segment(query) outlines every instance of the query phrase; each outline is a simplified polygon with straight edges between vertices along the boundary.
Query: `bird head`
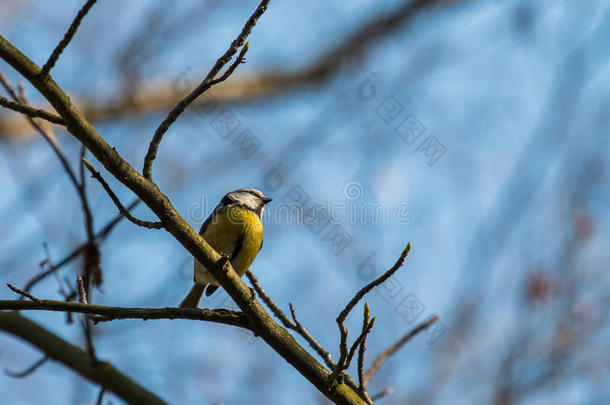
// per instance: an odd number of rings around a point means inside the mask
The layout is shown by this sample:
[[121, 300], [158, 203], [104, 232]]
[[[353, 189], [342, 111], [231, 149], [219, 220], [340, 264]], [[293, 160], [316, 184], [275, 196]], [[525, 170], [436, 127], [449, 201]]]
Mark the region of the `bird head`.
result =
[[240, 188], [226, 194], [221, 201], [221, 204], [225, 206], [233, 204], [239, 205], [256, 213], [260, 217], [262, 217], [265, 205], [272, 201], [272, 198], [266, 197], [261, 191], [251, 188]]

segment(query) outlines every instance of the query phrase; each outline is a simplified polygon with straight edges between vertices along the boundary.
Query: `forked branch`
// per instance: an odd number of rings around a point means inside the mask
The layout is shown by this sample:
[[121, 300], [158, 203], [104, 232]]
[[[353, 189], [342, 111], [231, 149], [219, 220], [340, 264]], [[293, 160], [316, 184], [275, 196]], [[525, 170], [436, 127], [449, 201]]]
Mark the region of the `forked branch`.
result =
[[[347, 317], [356, 304], [368, 293], [376, 287], [382, 284], [398, 270], [403, 264], [411, 248], [411, 242], [409, 242], [394, 265], [382, 275], [368, 284], [356, 293], [339, 315], [336, 320], [340, 331], [340, 358], [330, 378], [330, 383], [334, 384], [335, 380], [341, 372], [349, 367], [349, 361], [353, 355], [354, 345], [352, 345], [352, 349], [348, 350], [348, 344], [347, 339], [348, 335], [348, 331], [344, 323]], [[362, 333], [354, 344], [360, 339], [360, 341], [364, 338]]]
[[262, 287], [252, 272], [249, 269], [246, 274], [256, 292], [263, 301], [280, 321], [282, 322], [285, 327], [291, 329], [300, 334], [325, 362], [330, 369], [333, 369], [336, 365], [330, 354], [309, 332], [300, 322], [297, 317], [292, 303], [289, 304], [292, 320], [287, 317], [279, 307]]
[[159, 229], [163, 228], [163, 222], [153, 222], [141, 220], [136, 218], [132, 215], [129, 212], [122, 204], [119, 199], [98, 171], [96, 171], [93, 167], [87, 160], [83, 158], [82, 161], [91, 174], [102, 186], [118, 209], [121, 214], [131, 222], [139, 226], [151, 229]]
[[188, 106], [213, 85], [218, 83], [229, 77], [240, 63], [244, 62], [244, 56], [248, 49], [248, 43], [243, 47], [237, 59], [229, 68], [226, 73], [216, 80], [215, 79], [220, 70], [228, 63], [237, 51], [244, 43], [258, 20], [266, 10], [270, 0], [262, 0], [254, 12], [247, 21], [238, 36], [231, 44], [228, 50], [220, 57], [204, 79], [196, 88], [176, 105], [156, 130], [150, 144], [146, 155], [142, 172], [144, 177], [148, 179], [152, 179], [152, 166], [162, 139], [164, 135], [170, 127], [184, 111]]

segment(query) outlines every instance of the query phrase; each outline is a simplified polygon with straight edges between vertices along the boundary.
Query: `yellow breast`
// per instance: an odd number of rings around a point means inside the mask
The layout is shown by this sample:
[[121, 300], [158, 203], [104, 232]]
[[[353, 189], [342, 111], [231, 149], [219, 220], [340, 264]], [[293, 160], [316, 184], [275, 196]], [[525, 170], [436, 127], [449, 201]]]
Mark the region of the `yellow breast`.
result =
[[217, 251], [230, 259], [232, 266], [237, 273], [241, 276], [247, 271], [260, 249], [263, 241], [263, 226], [258, 216], [253, 212], [247, 209], [237, 206], [230, 206], [215, 214], [211, 222], [204, 231], [202, 235], [205, 240]]

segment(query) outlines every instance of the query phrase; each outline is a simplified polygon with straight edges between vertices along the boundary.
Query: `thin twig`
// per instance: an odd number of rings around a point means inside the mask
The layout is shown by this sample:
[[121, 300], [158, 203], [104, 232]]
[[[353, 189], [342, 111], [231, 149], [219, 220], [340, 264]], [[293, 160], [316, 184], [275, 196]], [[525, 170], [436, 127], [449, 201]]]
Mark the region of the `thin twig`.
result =
[[16, 92], [11, 83], [5, 75], [1, 72], [0, 73], [0, 83], [4, 89], [8, 92], [15, 102], [22, 103], [22, 101], [20, 97]]
[[[77, 193], [81, 204], [85, 219], [85, 225], [88, 243], [85, 252], [85, 256], [83, 273], [85, 277], [85, 290], [89, 289], [90, 280], [93, 279], [95, 285], [101, 284], [101, 273], [99, 267], [99, 251], [94, 239], [93, 218], [91, 210], [89, 206], [86, 191], [86, 184], [83, 177], [83, 169], [81, 163], [81, 181], [78, 180], [59, 144], [52, 130], [46, 125], [42, 125], [30, 116], [26, 115], [27, 120], [31, 125], [49, 144], [60, 161], [64, 170], [67, 174]], [[19, 94], [16, 93], [13, 87], [6, 77], [0, 71], [0, 82], [14, 100], [27, 107], [28, 103], [24, 85], [19, 83]], [[81, 150], [81, 157], [84, 157], [84, 146]], [[55, 270], [51, 267], [51, 271]]]
[[49, 360], [49, 357], [46, 355], [40, 359], [30, 366], [24, 370], [20, 372], [17, 372], [6, 369], [4, 370], [5, 374], [11, 377], [16, 378], [23, 378], [27, 376], [28, 376], [34, 372], [41, 366]]
[[[336, 364], [333, 360], [330, 354], [309, 332], [300, 322], [297, 317], [292, 303], [289, 303], [291, 314], [293, 321], [290, 320], [262, 287], [254, 275], [252, 271], [248, 270], [246, 274], [257, 294], [261, 299], [270, 309], [286, 328], [293, 330], [300, 334], [324, 361], [330, 370], [336, 369]], [[358, 391], [358, 386], [347, 374], [345, 377], [345, 383], [349, 386], [356, 392]], [[366, 400], [366, 395], [361, 396]]]
[[358, 379], [360, 388], [364, 390], [366, 388], [363, 386], [364, 376], [364, 356], [366, 349], [366, 336], [365, 336], [359, 349], [358, 358], [357, 370], [358, 374]]
[[368, 335], [367, 328], [368, 323], [369, 325], [370, 311], [368, 303], [367, 301], [364, 308], [362, 330], [363, 338], [359, 346], [358, 353], [357, 371], [358, 373], [359, 389], [365, 400], [369, 405], [373, 405], [373, 402], [363, 383], [364, 377], [364, 360], [366, 348], [366, 340]]
[[[51, 265], [49, 269], [42, 272], [36, 275], [29, 280], [24, 287], [23, 290], [30, 291], [34, 286], [66, 265], [70, 263], [80, 255], [88, 246], [88, 241], [79, 246], [61, 260], [56, 265]], [[120, 221], [125, 217], [120, 213], [110, 221], [99, 231], [95, 235], [95, 239], [97, 243], [103, 241]], [[140, 199], [136, 199], [127, 206], [127, 210], [131, 210], [137, 206], [141, 201]]]
[[329, 378], [331, 385], [333, 384], [338, 375], [342, 372], [346, 370], [350, 367], [351, 361], [357, 349], [361, 344], [366, 336], [371, 330], [377, 318], [373, 317], [370, 322], [367, 323], [360, 334], [354, 342], [348, 351], [344, 359], [340, 359], [332, 373]]
[[[158, 150], [161, 141], [164, 135], [170, 127], [190, 104], [213, 85], [215, 77], [220, 71], [231, 59], [237, 51], [245, 42], [259, 18], [266, 10], [270, 0], [262, 0], [254, 12], [247, 21], [239, 35], [231, 44], [227, 51], [220, 57], [204, 79], [194, 90], [177, 104], [159, 126], [155, 132], [153, 138], [150, 143], [145, 159], [142, 172], [145, 178], [151, 179], [152, 175], [152, 166]], [[237, 60], [221, 78], [223, 80], [227, 78], [242, 60], [248, 47], [244, 46]]]
[[95, 348], [93, 343], [92, 328], [91, 322], [89, 316], [85, 316], [81, 321], [81, 326], [84, 333], [86, 346], [88, 355], [92, 361], [96, 361], [97, 359]]
[[96, 2], [98, 0], [88, 0], [86, 4], [80, 9], [63, 38], [55, 48], [40, 72], [40, 77], [46, 77], [57, 61], [63, 51], [71, 41], [77, 30], [82, 20]]
[[249, 269], [246, 274], [254, 289], [262, 300], [282, 323], [287, 328], [293, 330], [300, 334], [324, 361], [329, 368], [333, 369], [336, 365], [332, 359], [331, 355], [324, 348], [307, 330], [297, 319], [292, 303], [289, 303], [291, 313], [293, 320], [290, 320], [262, 287], [252, 272]]
[[[87, 239], [83, 272], [87, 281], [85, 286], [81, 283], [83, 290], [80, 297], [85, 297], [92, 275], [94, 275], [93, 279], [96, 285], [101, 284], [101, 274], [99, 270], [99, 251], [95, 242], [95, 237], [93, 227], [93, 217], [88, 202], [86, 192], [86, 183], [84, 177], [83, 168], [81, 163], [81, 178], [79, 183], [75, 175], [60, 147], [53, 133], [48, 127], [40, 125], [29, 116], [26, 116], [31, 125], [36, 129], [51, 146], [58, 157], [75, 188], [78, 194], [83, 209]], [[0, 76], [0, 80], [2, 84], [16, 101], [19, 101], [27, 106], [28, 103], [24, 85], [19, 82], [19, 96], [17, 96], [12, 86], [4, 76]], [[83, 319], [83, 329], [87, 344], [88, 352], [92, 360], [96, 359], [92, 338], [91, 325], [87, 319]], [[55, 269], [47, 253], [47, 259], [51, 272], [55, 275]], [[67, 313], [67, 319], [68, 323], [72, 323], [72, 318], [71, 313]], [[81, 149], [81, 158], [84, 157], [84, 145]]]
[[393, 387], [389, 386], [383, 390], [372, 396], [370, 400], [375, 401], [381, 398], [394, 392], [394, 391]]
[[33, 118], [41, 118], [46, 120], [52, 123], [60, 125], [64, 125], [63, 119], [59, 116], [41, 109], [36, 109], [20, 103], [12, 101], [4, 97], [0, 96], [0, 106], [10, 109], [14, 111], [22, 113]]
[[7, 283], [7, 285], [10, 289], [19, 294], [26, 297], [32, 301], [37, 304], [42, 305], [41, 301], [32, 295], [25, 291], [21, 290], [16, 287], [15, 287], [9, 283]]
[[[359, 352], [358, 363], [358, 373], [359, 381], [362, 382], [363, 363], [360, 362], [361, 359], [364, 359], [364, 353], [366, 349], [366, 334], [360, 346]], [[360, 384], [359, 389], [366, 402], [370, 405], [373, 405], [373, 400], [368, 392], [365, 387]]]
[[[363, 56], [377, 43], [395, 31], [404, 27], [415, 18], [432, 8], [457, 3], [457, 1], [435, 0], [402, 0], [391, 11], [383, 10], [368, 17], [357, 30], [346, 32], [345, 36], [336, 41], [337, 45], [321, 51], [311, 57], [310, 61], [300, 68], [272, 72], [262, 71], [241, 80], [234, 77], [230, 87], [225, 91], [222, 87], [215, 89], [214, 98], [221, 104], [238, 104], [244, 102], [279, 97], [296, 89], [320, 86], [351, 63], [359, 64]], [[128, 85], [104, 103], [86, 97], [87, 93], [72, 98], [81, 100], [81, 110], [91, 123], [110, 118], [116, 120], [169, 109], [173, 108], [177, 100], [173, 92], [167, 92], [164, 86], [156, 86], [136, 103], [133, 102], [133, 92]], [[8, 137], [29, 136], [24, 126], [7, 117], [14, 131], [0, 135]], [[135, 41], [129, 50], [131, 58], [138, 53], [133, 51]], [[194, 102], [206, 104], [202, 99]], [[148, 38], [142, 35], [139, 39]]]
[[[49, 144], [59, 159], [63, 167], [78, 193], [80, 194], [80, 186], [73, 171], [72, 170], [66, 157], [60, 148], [55, 136], [51, 130], [45, 126], [41, 125], [31, 117], [28, 115], [24, 115], [30, 124]], [[27, 100], [21, 98], [15, 91], [12, 85], [3, 73], [0, 71], [0, 83], [17, 103], [18, 102], [27, 106]]]
[[105, 393], [105, 388], [103, 387], [101, 387], [100, 391], [97, 398], [96, 405], [102, 405], [103, 397]]
[[300, 322], [296, 316], [294, 308], [292, 304], [293, 303], [289, 303], [292, 318], [293, 318], [295, 326], [293, 329], [303, 337], [316, 352], [317, 352], [327, 365], [331, 369], [337, 365], [332, 359], [330, 354], [308, 331]]
[[369, 292], [374, 288], [382, 284], [398, 270], [403, 264], [406, 258], [410, 251], [411, 247], [411, 242], [409, 242], [394, 265], [388, 271], [378, 278], [374, 280], [360, 290], [356, 294], [339, 315], [337, 321], [343, 322], [346, 318], [349, 313], [358, 302]]
[[[0, 310], [36, 310], [81, 313], [100, 316], [95, 321], [106, 321], [128, 319], [152, 320], [157, 319], [183, 319], [207, 321], [250, 329], [249, 322], [245, 315], [241, 312], [225, 309], [215, 309], [175, 308], [171, 307], [161, 308], [155, 308], [119, 307], [50, 300], [33, 298], [38, 301], [0, 300]], [[17, 293], [21, 294], [22, 290], [14, 289]]]
[[[67, 158], [61, 149], [53, 132], [47, 125], [43, 125], [35, 120], [29, 114], [24, 114], [30, 124], [49, 144], [60, 161], [61, 164], [78, 194], [86, 217], [86, 223], [89, 229], [92, 227], [92, 219], [90, 210], [87, 201], [83, 184], [77, 180], [76, 176], [69, 163]], [[25, 90], [25, 86], [19, 83], [19, 95], [14, 89], [7, 77], [0, 71], [0, 83], [17, 103], [25, 107], [30, 109]]]
[[99, 181], [102, 186], [107, 193], [110, 197], [118, 209], [121, 214], [125, 216], [128, 220], [137, 225], [143, 227], [151, 229], [161, 229], [164, 227], [162, 222], [153, 222], [140, 220], [131, 215], [125, 208], [120, 201], [116, 195], [112, 190], [108, 184], [103, 178], [100, 173], [96, 171], [93, 167], [87, 160], [83, 158], [82, 160], [85, 165], [92, 175], [92, 177]]
[[[69, 281], [64, 278], [63, 283], [59, 276], [54, 272], [55, 277], [59, 288], [59, 293], [63, 296], [65, 301], [72, 301], [77, 295], [76, 290], [71, 286]], [[41, 267], [45, 265], [52, 269], [54, 268], [47, 242], [43, 242], [43, 246], [45, 253], [46, 259], [40, 263]], [[66, 315], [66, 322], [71, 325], [73, 321], [72, 314], [68, 312]], [[22, 294], [19, 299], [23, 299], [25, 298]], [[64, 288], [64, 283], [67, 288], [67, 292]], [[30, 291], [24, 290], [28, 293]]]
[[27, 102], [27, 98], [25, 85], [22, 81], [18, 82], [18, 87], [20, 100], [24, 101], [22, 102]]
[[[85, 229], [87, 237], [87, 246], [84, 251], [83, 259], [83, 268], [84, 286], [85, 294], [90, 291], [90, 286], [100, 286], [102, 283], [102, 274], [100, 266], [100, 255], [99, 248], [95, 240], [95, 237], [92, 213], [88, 201], [86, 186], [87, 186], [86, 179], [84, 174], [85, 170], [84, 160], [86, 155], [86, 147], [82, 144], [80, 155], [81, 158], [79, 167], [80, 183], [79, 189], [82, 203], [85, 220]], [[87, 324], [87, 329], [89, 329], [89, 324]], [[89, 335], [89, 330], [85, 331]]]
[[345, 370], [349, 368], [352, 359], [355, 353], [357, 348], [359, 347], [366, 336], [371, 330], [375, 323], [376, 319], [374, 316], [369, 323], [363, 329], [361, 333], [351, 346], [347, 357], [343, 366]]
[[[363, 383], [364, 375], [363, 366], [364, 360], [364, 356], [366, 349], [366, 334], [359, 348], [358, 363], [358, 376], [360, 388], [363, 389], [364, 387]], [[368, 302], [366, 302], [364, 310], [363, 319], [362, 332], [364, 332], [367, 325], [369, 321], [370, 313]]]
[[247, 270], [246, 274], [254, 289], [262, 300], [269, 308], [278, 319], [283, 323], [285, 327], [293, 329], [295, 328], [296, 324], [291, 321], [282, 311], [279, 307], [271, 298], [268, 294], [262, 287], [257, 279], [254, 275], [251, 270]]
[[439, 319], [439, 315], [434, 315], [429, 319], [421, 323], [405, 335], [397, 342], [378, 356], [373, 363], [364, 376], [363, 385], [366, 386], [378, 371], [385, 361], [399, 350], [409, 341], [418, 334], [433, 325]]
[[341, 312], [336, 320], [340, 331], [340, 358], [330, 380], [332, 385], [334, 380], [342, 370], [349, 355], [347, 341], [348, 331], [344, 324], [345, 319], [357, 303], [369, 292], [374, 288], [380, 285], [390, 277], [401, 267], [410, 251], [411, 247], [411, 242], [409, 242], [392, 268], [391, 268], [381, 276], [368, 284], [355, 294], [355, 295]]
[[[93, 217], [89, 206], [88, 201], [86, 190], [86, 179], [84, 173], [84, 160], [86, 156], [86, 147], [83, 145], [81, 145], [80, 157], [79, 174], [80, 180], [79, 184], [80, 194], [85, 215], [85, 226], [87, 237], [88, 242], [91, 244], [95, 244], [95, 239], [93, 223]], [[88, 284], [84, 285], [88, 288]]]
[[[84, 182], [78, 180], [67, 158], [61, 149], [53, 132], [48, 125], [43, 125], [26, 114], [26, 118], [30, 124], [47, 142], [51, 147], [56, 155], [74, 187], [80, 200], [85, 219], [85, 223], [88, 241], [86, 253], [86, 259], [92, 259], [99, 252], [93, 240], [94, 235], [93, 230], [93, 217], [88, 202]], [[6, 77], [0, 71], [0, 82], [15, 101], [28, 107], [28, 101], [25, 92], [25, 85], [19, 84], [19, 94], [17, 94], [13, 87]], [[92, 271], [96, 260], [85, 260], [85, 270], [86, 288], [88, 289], [91, 272], [94, 273], [97, 286], [102, 278], [98, 267], [97, 272]]]

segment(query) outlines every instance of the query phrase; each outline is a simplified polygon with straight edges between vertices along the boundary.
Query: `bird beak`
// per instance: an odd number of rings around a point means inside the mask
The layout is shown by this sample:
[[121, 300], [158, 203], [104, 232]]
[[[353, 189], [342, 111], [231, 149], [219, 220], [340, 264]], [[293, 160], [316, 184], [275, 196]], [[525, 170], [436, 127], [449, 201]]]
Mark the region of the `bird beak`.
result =
[[274, 199], [267, 197], [263, 197], [262, 200], [265, 205], [272, 201]]

